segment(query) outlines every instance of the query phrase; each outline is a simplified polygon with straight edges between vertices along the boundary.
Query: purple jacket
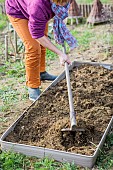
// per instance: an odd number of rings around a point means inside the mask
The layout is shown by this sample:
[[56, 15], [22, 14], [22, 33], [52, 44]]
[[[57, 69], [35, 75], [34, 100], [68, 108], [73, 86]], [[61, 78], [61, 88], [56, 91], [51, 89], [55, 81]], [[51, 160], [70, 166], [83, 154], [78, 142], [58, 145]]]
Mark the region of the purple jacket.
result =
[[36, 39], [44, 36], [44, 32], [46, 24], [52, 17], [53, 19], [54, 13], [52, 12], [50, 0], [6, 0], [5, 5], [6, 9], [6, 13], [12, 16], [13, 17], [18, 18], [25, 19], [29, 20], [28, 27], [29, 25], [29, 28], [32, 38]]

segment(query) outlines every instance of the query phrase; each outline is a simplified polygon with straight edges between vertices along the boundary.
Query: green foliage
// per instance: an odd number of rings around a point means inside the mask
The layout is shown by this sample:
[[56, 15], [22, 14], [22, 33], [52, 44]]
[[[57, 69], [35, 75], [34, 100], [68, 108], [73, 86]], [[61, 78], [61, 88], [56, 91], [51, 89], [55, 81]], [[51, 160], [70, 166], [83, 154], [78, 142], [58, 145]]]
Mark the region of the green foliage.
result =
[[0, 30], [3, 30], [7, 25], [7, 16], [5, 15], [0, 14]]
[[46, 56], [47, 60], [54, 60], [57, 56], [57, 54], [53, 52], [48, 49], [46, 51]]
[[9, 110], [12, 105], [12, 104], [16, 103], [19, 99], [19, 94], [20, 94], [18, 90], [14, 89], [13, 86], [5, 85], [6, 86], [2, 86], [2, 88], [0, 90], [0, 99], [1, 99], [3, 103], [1, 107], [0, 105], [0, 111], [3, 111], [1, 112]]
[[12, 63], [8, 62], [4, 63], [6, 64], [0, 67], [0, 74], [3, 75], [1, 74], [6, 75], [9, 77], [18, 77], [16, 78], [21, 77], [25, 75], [25, 67], [23, 62], [17, 62], [19, 61]]
[[15, 170], [13, 169], [18, 170], [22, 170], [27, 169], [30, 165], [30, 160], [24, 155], [11, 152], [2, 152], [0, 155], [0, 170]]
[[0, 91], [0, 97], [3, 101], [4, 104], [7, 104], [12, 102], [16, 102], [18, 100], [18, 96], [19, 92], [17, 91], [15, 90], [17, 89], [12, 89], [12, 87], [10, 86], [5, 86], [1, 88]]
[[[53, 60], [57, 58], [58, 57], [56, 53], [52, 52], [52, 51], [47, 49], [46, 52], [46, 59], [49, 60]], [[51, 40], [55, 46], [56, 46], [60, 49], [62, 50], [62, 46], [58, 44], [54, 44], [56, 43], [55, 42], [54, 40]]]
[[46, 159], [43, 159], [39, 162], [35, 162], [34, 165], [35, 170], [39, 170], [43, 169], [48, 170], [53, 170], [53, 169], [57, 164], [56, 165], [53, 159], [44, 158]]
[[0, 118], [0, 122], [7, 122], [8, 118], [4, 117], [2, 118]]
[[111, 134], [109, 134], [106, 139], [106, 141], [104, 145], [104, 147], [101, 153], [101, 157], [100, 155], [97, 160], [97, 165], [99, 169], [100, 170], [105, 170], [110, 169], [108, 170], [112, 169], [113, 165], [113, 152], [110, 153], [109, 150], [112, 146], [113, 148], [113, 133]]
[[4, 2], [6, 0], [0, 0], [0, 3]]
[[22, 170], [27, 169], [25, 170], [29, 169], [30, 170], [31, 168], [35, 170], [79, 170], [79, 169], [73, 162], [72, 164], [68, 163], [63, 163], [57, 162], [52, 159], [45, 158], [40, 160], [36, 158], [30, 158], [22, 154], [10, 152], [2, 152], [0, 155], [0, 170], [14, 170], [12, 169], [18, 170]]
[[[17, 102], [21, 99], [22, 100], [26, 99], [28, 97], [27, 94], [27, 89], [25, 89], [27, 88], [21, 90], [21, 86], [20, 88], [16, 88], [15, 89], [15, 84], [17, 84], [17, 87], [18, 87], [18, 83], [20, 83], [19, 86], [24, 82], [25, 82], [25, 67], [23, 62], [20, 62], [18, 61], [14, 63], [6, 62], [6, 64], [1, 66], [0, 69], [0, 79], [3, 80], [4, 79], [4, 81], [4, 85], [0, 87], [0, 99], [1, 99], [3, 104], [2, 105], [1, 107], [0, 105], [0, 111], [4, 112], [10, 109], [10, 108], [13, 104]], [[7, 78], [7, 81], [6, 79], [5, 80], [4, 77], [5, 75], [5, 78]], [[8, 81], [8, 85], [7, 83]], [[23, 90], [23, 92], [21, 91]]]
[[10, 110], [10, 106], [8, 105], [4, 105], [4, 103], [1, 107], [0, 105], [0, 112], [5, 112], [9, 110]]
[[78, 45], [80, 46], [78, 46], [81, 51], [85, 51], [85, 50], [89, 49], [90, 44], [91, 40], [95, 38], [95, 36], [90, 30], [90, 29], [85, 30], [87, 29], [80, 31], [76, 31], [75, 29], [73, 30], [72, 31], [73, 36], [75, 36], [78, 42]]
[[[75, 0], [78, 2], [76, 3], [82, 4], [88, 3], [86, 4], [90, 3], [93, 3], [95, 1], [93, 0]], [[102, 3], [108, 3], [108, 4], [112, 2], [112, 0], [101, 0]]]

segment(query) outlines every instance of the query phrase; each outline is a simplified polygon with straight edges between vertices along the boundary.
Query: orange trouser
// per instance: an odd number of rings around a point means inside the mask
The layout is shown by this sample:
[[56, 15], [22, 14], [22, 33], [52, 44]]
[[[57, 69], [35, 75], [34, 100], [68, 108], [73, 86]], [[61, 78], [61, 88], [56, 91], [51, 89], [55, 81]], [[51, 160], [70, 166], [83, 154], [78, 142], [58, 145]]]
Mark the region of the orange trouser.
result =
[[[26, 77], [26, 85], [29, 87], [34, 88], [38, 88], [40, 85], [41, 84], [40, 79], [40, 72], [44, 72], [45, 70], [45, 61], [46, 49], [42, 46], [36, 40], [31, 37], [28, 27], [28, 20], [26, 19], [15, 18], [11, 16], [8, 15], [8, 17], [18, 35], [21, 39], [22, 40], [25, 47], [25, 59]], [[48, 31], [48, 25], [47, 23], [46, 28], [44, 34], [47, 35]]]

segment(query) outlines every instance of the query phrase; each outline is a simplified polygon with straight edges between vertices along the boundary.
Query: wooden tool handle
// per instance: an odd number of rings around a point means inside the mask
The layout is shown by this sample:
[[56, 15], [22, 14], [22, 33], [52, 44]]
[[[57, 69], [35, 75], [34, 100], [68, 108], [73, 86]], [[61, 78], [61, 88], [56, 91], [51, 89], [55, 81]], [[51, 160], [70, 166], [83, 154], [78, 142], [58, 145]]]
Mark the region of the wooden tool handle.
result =
[[66, 78], [67, 82], [68, 94], [69, 101], [70, 111], [70, 117], [71, 127], [73, 130], [73, 126], [77, 125], [76, 124], [75, 114], [74, 109], [73, 100], [71, 86], [70, 79], [69, 70], [67, 62], [65, 62], [65, 66]]
[[[73, 100], [71, 87], [70, 78], [68, 64], [69, 63], [65, 62], [65, 67], [66, 79], [67, 83], [68, 95], [69, 100], [70, 112], [70, 117], [71, 129], [74, 130], [76, 126], [76, 122], [74, 109]], [[63, 46], [63, 51], [66, 55], [66, 49], [64, 43]]]

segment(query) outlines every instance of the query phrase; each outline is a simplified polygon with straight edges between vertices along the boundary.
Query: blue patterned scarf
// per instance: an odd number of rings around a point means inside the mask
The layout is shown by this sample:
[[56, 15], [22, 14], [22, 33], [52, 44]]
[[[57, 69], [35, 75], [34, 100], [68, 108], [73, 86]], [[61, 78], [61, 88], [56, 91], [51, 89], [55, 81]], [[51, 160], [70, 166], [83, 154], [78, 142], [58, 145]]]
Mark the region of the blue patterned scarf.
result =
[[77, 39], [76, 41], [75, 37], [73, 37], [67, 28], [65, 23], [63, 21], [67, 16], [68, 18], [68, 10], [70, 6], [70, 3], [68, 3], [64, 6], [60, 6], [55, 4], [56, 3], [52, 3], [52, 11], [55, 13], [53, 27], [54, 37], [57, 43], [62, 44], [64, 44], [64, 41], [66, 41], [70, 47], [71, 49], [71, 50], [79, 45], [77, 45]]

